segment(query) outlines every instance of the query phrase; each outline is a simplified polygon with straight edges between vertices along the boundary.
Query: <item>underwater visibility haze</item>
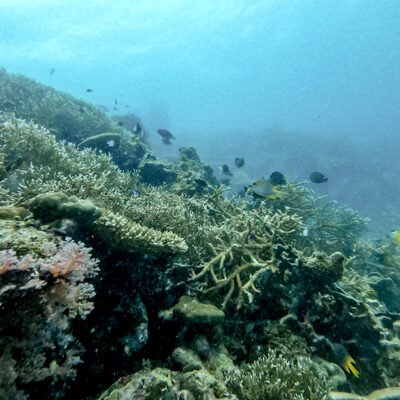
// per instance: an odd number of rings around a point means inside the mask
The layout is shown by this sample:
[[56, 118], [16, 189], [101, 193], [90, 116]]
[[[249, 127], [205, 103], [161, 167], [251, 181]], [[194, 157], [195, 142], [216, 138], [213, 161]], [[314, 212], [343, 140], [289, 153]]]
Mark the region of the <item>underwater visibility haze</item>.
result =
[[[217, 2], [203, 0], [190, 3], [183, 1], [119, 1], [111, 5], [104, 1], [86, 1], [84, 5], [74, 0], [59, 2], [40, 0], [34, 2], [3, 0], [0, 5], [1, 63], [9, 72], [20, 73], [92, 103], [108, 106], [111, 113], [135, 112], [152, 132], [149, 139], [159, 153], [174, 157], [182, 145], [194, 145], [203, 159], [217, 165], [241, 156], [248, 160], [246, 171], [253, 180], [277, 169], [292, 177], [304, 180], [314, 170], [322, 169], [332, 177], [328, 186], [315, 189], [361, 211], [364, 216], [373, 218], [373, 227], [380, 231], [396, 228], [400, 218], [393, 210], [397, 205], [399, 165], [397, 159], [400, 93], [400, 74], [398, 66], [400, 55], [400, 8], [397, 0], [373, 1], [369, 0], [301, 1], [282, 0]], [[157, 139], [156, 130], [164, 127], [171, 130], [178, 138], [176, 145], [166, 149]], [[114, 111], [115, 99], [119, 103]]]
[[89, 0], [0, 0], [0, 399], [198, 400], [359, 399], [400, 399], [400, 2], [396, 0], [237, 0], [233, 1]]
[[105, 105], [114, 113], [135, 112], [152, 132], [162, 127], [172, 130], [179, 139], [175, 146], [167, 149], [151, 134], [150, 139], [157, 152], [173, 157], [181, 145], [194, 145], [202, 157], [215, 164], [231, 161], [236, 155], [248, 159], [247, 171], [253, 180], [277, 168], [290, 176], [303, 180], [315, 169], [323, 169], [332, 177], [328, 187], [318, 189], [373, 218], [373, 227], [379, 230], [396, 228], [399, 218], [393, 211], [397, 201], [399, 165], [397, 159], [400, 93], [400, 74], [398, 66], [400, 47], [399, 6], [396, 0], [382, 2], [353, 0], [325, 1], [293, 1], [283, 0], [219, 2], [197, 0], [193, 5], [183, 1], [121, 1], [111, 5], [103, 1], [86, 1], [84, 7], [77, 1], [2, 1], [0, 6], [1, 64], [10, 72], [20, 73], [95, 104]]

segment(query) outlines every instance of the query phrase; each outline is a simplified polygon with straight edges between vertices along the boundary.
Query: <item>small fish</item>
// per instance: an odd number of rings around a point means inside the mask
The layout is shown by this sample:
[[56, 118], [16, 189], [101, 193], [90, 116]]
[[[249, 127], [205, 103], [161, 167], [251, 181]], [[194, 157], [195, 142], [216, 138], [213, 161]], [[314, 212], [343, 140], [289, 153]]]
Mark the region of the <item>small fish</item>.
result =
[[270, 180], [273, 185], [282, 185], [286, 184], [286, 179], [282, 173], [278, 171], [274, 171], [270, 176]]
[[170, 139], [176, 139], [172, 134], [171, 132], [165, 129], [159, 129], [157, 130], [158, 134], [162, 137], [162, 142], [167, 145], [173, 144], [170, 141]]
[[54, 76], [53, 75], [55, 71], [54, 67], [53, 69], [52, 67], [50, 71], [50, 76]]
[[240, 168], [244, 166], [245, 162], [244, 158], [237, 157], [237, 159], [236, 157], [234, 161], [236, 166], [236, 167]]
[[233, 174], [230, 170], [228, 165], [226, 164], [222, 164], [224, 165], [219, 166], [220, 171], [225, 175], [229, 176], [233, 176]]
[[254, 234], [250, 234], [250, 239], [255, 240], [256, 240], [256, 235]]
[[400, 246], [400, 232], [396, 230], [393, 232], [393, 236], [395, 243], [396, 241], [396, 244]]
[[202, 187], [206, 187], [207, 186], [207, 182], [205, 180], [199, 179], [194, 179], [194, 182], [197, 184]]
[[132, 190], [132, 196], [139, 197], [140, 196], [140, 192], [137, 190]]
[[121, 121], [117, 121], [114, 123], [118, 126], [124, 126], [124, 122], [123, 124]]
[[320, 183], [327, 182], [328, 180], [328, 178], [324, 176], [321, 172], [316, 171], [310, 174], [310, 180], [315, 183]]
[[82, 113], [86, 111], [85, 110], [83, 106], [80, 106], [79, 111], [80, 112]]
[[114, 112], [115, 111], [118, 111], [118, 108], [117, 107], [113, 107]]
[[163, 138], [172, 139], [176, 139], [172, 134], [171, 132], [166, 129], [158, 129], [157, 131], [159, 135]]
[[139, 135], [140, 134], [142, 129], [141, 130], [141, 125], [138, 123], [136, 123], [132, 133]]
[[341, 343], [333, 343], [332, 354], [332, 358], [334, 362], [342, 367], [347, 373], [352, 374], [357, 377], [359, 376], [359, 372], [356, 369], [353, 364], [355, 363], [354, 359], [352, 358], [345, 348]]
[[129, 105], [125, 105], [125, 108], [129, 108], [130, 106]]
[[117, 99], [115, 99], [114, 103], [116, 106], [118, 102]]
[[275, 191], [271, 181], [264, 178], [261, 178], [255, 182], [247, 188], [246, 194], [254, 197], [255, 198], [261, 198], [276, 199]]
[[90, 93], [94, 91], [93, 90], [89, 88], [88, 89], [87, 87], [86, 92]]

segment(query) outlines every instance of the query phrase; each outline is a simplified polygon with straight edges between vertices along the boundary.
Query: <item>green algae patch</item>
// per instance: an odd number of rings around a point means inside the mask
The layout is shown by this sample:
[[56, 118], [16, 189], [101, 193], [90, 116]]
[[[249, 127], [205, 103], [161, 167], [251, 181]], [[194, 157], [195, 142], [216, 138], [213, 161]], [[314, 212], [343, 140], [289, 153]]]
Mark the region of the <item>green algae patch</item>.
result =
[[23, 207], [5, 206], [1, 206], [0, 209], [0, 220], [8, 220], [19, 219], [23, 219], [30, 215], [30, 211]]
[[182, 296], [177, 304], [173, 307], [173, 314], [182, 318], [187, 322], [197, 324], [209, 324], [213, 325], [221, 323], [225, 317], [225, 313], [221, 310], [215, 306], [211, 304], [202, 303], [195, 299], [188, 296]]

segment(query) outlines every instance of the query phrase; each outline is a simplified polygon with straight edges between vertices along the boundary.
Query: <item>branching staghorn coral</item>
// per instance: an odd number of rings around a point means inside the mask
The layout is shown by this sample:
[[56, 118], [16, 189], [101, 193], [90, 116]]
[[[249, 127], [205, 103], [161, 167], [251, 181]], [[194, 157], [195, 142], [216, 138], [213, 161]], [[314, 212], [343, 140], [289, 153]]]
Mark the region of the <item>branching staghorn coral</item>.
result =
[[[137, 180], [131, 174], [120, 171], [107, 155], [97, 154], [90, 149], [78, 150], [75, 145], [60, 143], [46, 130], [32, 123], [12, 118], [0, 124], [0, 141], [2, 145], [1, 152], [7, 160], [7, 154], [17, 154], [18, 169], [6, 161], [5, 168], [9, 173], [6, 182], [12, 173], [19, 174], [16, 184], [8, 194], [8, 199], [11, 203], [29, 206], [30, 201], [38, 194], [58, 191], [68, 195], [73, 195], [83, 199], [93, 199], [95, 204], [107, 210], [108, 220], [105, 215], [98, 221], [97, 226], [107, 222], [107, 230], [110, 234], [112, 226], [114, 240], [118, 240], [123, 248], [137, 248], [143, 244], [143, 249], [172, 252], [183, 252], [186, 248], [185, 241], [169, 231], [167, 224], [161, 223], [175, 220], [170, 209], [177, 205], [176, 210], [180, 215], [179, 197], [172, 195], [174, 199], [165, 191], [165, 199], [158, 197], [166, 204], [157, 206], [148, 196], [133, 196], [132, 191], [137, 185]], [[165, 231], [154, 230], [151, 226], [160, 226]], [[184, 225], [182, 218], [176, 218], [176, 223]], [[116, 210], [124, 213], [117, 217]], [[143, 225], [143, 218], [147, 222], [150, 226]], [[120, 230], [119, 234], [115, 231], [116, 227]], [[172, 203], [165, 203], [166, 198]], [[164, 210], [163, 216], [159, 210]], [[104, 232], [104, 227], [98, 231]], [[139, 236], [134, 239], [134, 233]]]
[[312, 191], [303, 186], [307, 182], [294, 183], [289, 181], [287, 184], [279, 187], [276, 201], [271, 203], [274, 210], [287, 208], [290, 212], [295, 214], [301, 217], [306, 229], [304, 233], [303, 242], [298, 241], [299, 246], [308, 246], [312, 241], [314, 249], [319, 249], [329, 253], [336, 251], [340, 251], [349, 256], [354, 250], [356, 242], [362, 234], [366, 232], [369, 219], [365, 218], [361, 218], [357, 212], [346, 207], [338, 206], [336, 201], [328, 200], [326, 196], [315, 196]]
[[[192, 281], [208, 276], [209, 282], [207, 288], [202, 291], [205, 295], [228, 288], [222, 303], [224, 309], [236, 291], [237, 298], [237, 309], [241, 308], [246, 299], [250, 304], [253, 300], [253, 293], [260, 293], [254, 282], [266, 271], [276, 272], [279, 262], [276, 258], [276, 251], [277, 245], [282, 244], [285, 238], [287, 243], [291, 243], [290, 235], [301, 228], [301, 219], [295, 216], [290, 216], [285, 212], [279, 211], [275, 213], [269, 211], [262, 207], [250, 211], [244, 209], [242, 204], [222, 199], [223, 188], [219, 186], [209, 198], [211, 202], [225, 221], [224, 226], [230, 229], [224, 237], [218, 237], [213, 243], [209, 242], [208, 245], [211, 251], [211, 258], [201, 266], [201, 272], [193, 272]], [[284, 250], [279, 256], [285, 257]]]
[[325, 252], [317, 251], [312, 247], [306, 248], [304, 244], [300, 248], [298, 244], [303, 242], [303, 234], [304, 226], [300, 217], [293, 213], [292, 209], [288, 207], [283, 211], [279, 209], [272, 211], [267, 203], [260, 203], [257, 207], [249, 208], [247, 203], [238, 201], [234, 199], [229, 201], [223, 198], [224, 187], [216, 187], [214, 192], [208, 195], [208, 206], [212, 211], [214, 221], [223, 234], [208, 243], [210, 254], [199, 266], [200, 270], [193, 271], [191, 281], [202, 282], [201, 294], [208, 296], [213, 293], [223, 296], [222, 305], [224, 309], [233, 297], [237, 298], [237, 308], [241, 308], [246, 302], [253, 303], [254, 295], [261, 293], [256, 281], [264, 274], [278, 273], [283, 284], [288, 284], [289, 275], [304, 282], [314, 281], [316, 291], [325, 285], [329, 285], [341, 278], [345, 267], [353, 258], [347, 259], [341, 252], [335, 251], [329, 256]]
[[329, 382], [318, 374], [313, 367], [312, 362], [308, 357], [302, 357], [295, 361], [290, 361], [273, 350], [269, 350], [267, 355], [261, 357], [252, 363], [242, 366], [240, 372], [227, 377], [227, 385], [229, 389], [237, 395], [239, 400], [321, 400], [326, 398], [327, 393], [331, 387]]
[[[274, 264], [275, 245], [291, 246], [303, 251], [307, 250], [309, 237], [302, 236], [304, 226], [295, 212], [301, 209], [301, 198], [311, 212], [312, 208], [304, 190], [296, 186], [289, 186], [293, 196], [299, 204], [298, 209], [288, 200], [289, 207], [285, 208], [282, 199], [275, 212], [271, 212], [271, 203], [250, 207], [248, 203], [236, 199], [228, 200], [224, 198], [225, 187], [218, 187], [202, 198], [190, 198], [172, 193], [163, 187], [153, 187], [139, 183], [137, 176], [120, 171], [108, 155], [98, 154], [90, 149], [78, 150], [75, 145], [57, 142], [48, 131], [34, 124], [4, 115], [0, 127], [0, 157], [4, 174], [2, 203], [28, 206], [32, 198], [41, 193], [58, 192], [84, 200], [89, 200], [107, 213], [97, 223], [103, 226], [99, 230], [112, 242], [118, 242], [121, 248], [150, 251], [151, 247], [158, 253], [162, 248], [168, 253], [182, 253], [185, 249], [183, 261], [189, 265], [201, 265], [204, 272], [198, 281], [205, 279], [211, 292], [228, 290], [229, 295], [222, 305], [226, 305], [236, 290], [239, 298], [238, 305], [242, 305], [245, 299], [251, 300], [256, 288], [255, 280]], [[138, 240], [133, 238], [133, 232], [140, 232]], [[235, 272], [236, 267], [243, 265], [241, 271]], [[160, 239], [165, 234], [169, 239]], [[308, 247], [310, 256], [313, 250]]]
[[1, 148], [0, 152], [2, 156], [0, 160], [2, 167], [6, 172], [7, 178], [14, 177], [15, 181], [11, 191], [17, 192], [18, 199], [30, 198], [46, 190], [42, 190], [40, 185], [47, 182], [51, 185], [59, 185], [68, 194], [78, 195], [80, 190], [85, 191], [86, 196], [95, 196], [112, 187], [125, 188], [127, 194], [132, 181], [132, 176], [121, 172], [108, 155], [98, 154], [88, 149], [78, 150], [75, 145], [56, 141], [55, 137], [47, 130], [31, 122], [27, 122], [8, 115], [0, 115], [0, 138]]

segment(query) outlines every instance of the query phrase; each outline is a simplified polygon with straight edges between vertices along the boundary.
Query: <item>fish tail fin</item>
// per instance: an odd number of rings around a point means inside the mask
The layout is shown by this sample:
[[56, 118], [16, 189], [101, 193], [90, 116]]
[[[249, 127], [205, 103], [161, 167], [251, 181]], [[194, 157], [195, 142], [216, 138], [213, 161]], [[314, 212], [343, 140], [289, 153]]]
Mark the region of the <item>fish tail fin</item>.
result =
[[359, 377], [359, 373], [355, 367], [354, 367], [353, 363], [355, 363], [355, 360], [350, 356], [348, 356], [344, 364], [344, 368], [349, 374], [351, 373], [358, 378]]

